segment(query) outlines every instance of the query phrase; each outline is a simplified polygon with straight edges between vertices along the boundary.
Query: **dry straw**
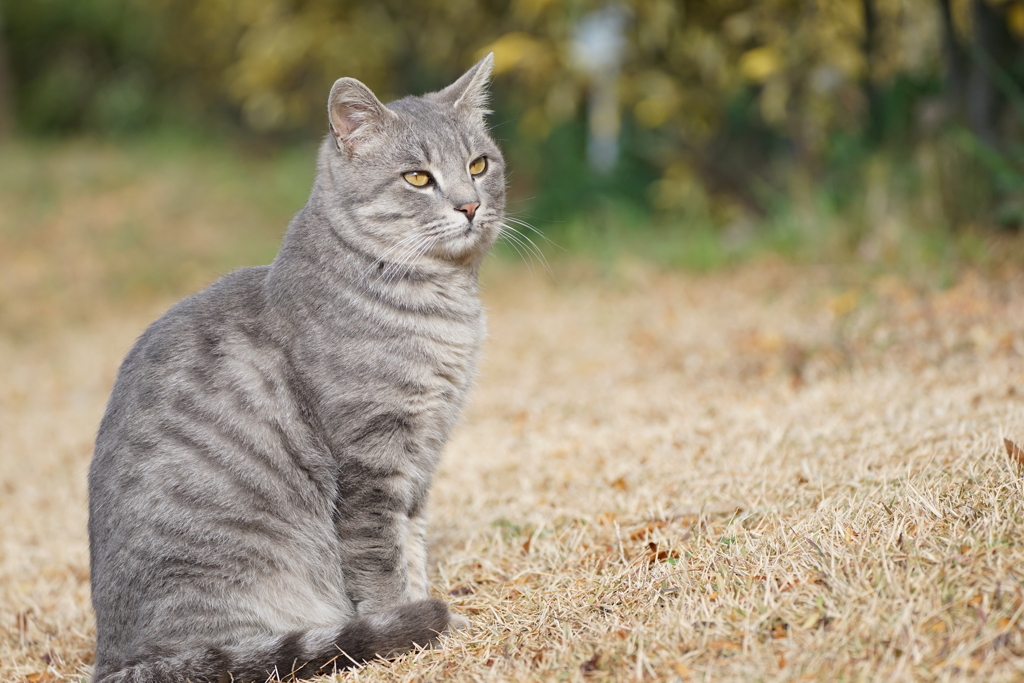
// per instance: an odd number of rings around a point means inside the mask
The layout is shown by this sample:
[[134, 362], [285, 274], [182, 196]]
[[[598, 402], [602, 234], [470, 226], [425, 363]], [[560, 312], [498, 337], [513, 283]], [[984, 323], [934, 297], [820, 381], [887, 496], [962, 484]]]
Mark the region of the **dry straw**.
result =
[[[432, 502], [433, 584], [472, 625], [437, 648], [340, 675], [350, 681], [738, 680], [1019, 680], [1024, 673], [1024, 491], [1020, 445], [1024, 442], [1024, 280], [1017, 276], [962, 276], [956, 286], [940, 292], [886, 276], [843, 288], [826, 272], [762, 264], [729, 274], [692, 277], [625, 267], [600, 277], [562, 267], [559, 286], [520, 270], [490, 273], [484, 285], [493, 332], [471, 407], [446, 454]], [[66, 330], [34, 345], [8, 345], [0, 356], [0, 680], [79, 681], [87, 675], [94, 628], [88, 604], [84, 479], [93, 436], [117, 363], [147, 317], [101, 318], [84, 329]]]

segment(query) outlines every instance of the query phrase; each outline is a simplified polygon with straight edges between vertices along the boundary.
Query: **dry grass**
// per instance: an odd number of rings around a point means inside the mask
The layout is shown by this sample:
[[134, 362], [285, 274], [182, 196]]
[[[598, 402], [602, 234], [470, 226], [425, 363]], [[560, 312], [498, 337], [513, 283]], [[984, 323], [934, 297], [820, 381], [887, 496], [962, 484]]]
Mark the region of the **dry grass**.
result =
[[246, 159], [229, 150], [190, 147], [183, 150], [154, 142], [126, 150], [109, 145], [82, 142], [57, 146], [0, 145], [0, 335], [22, 338], [52, 333], [63, 326], [140, 308], [157, 297], [175, 296], [207, 285], [212, 275], [242, 265], [271, 259], [290, 216], [308, 193], [309, 159]]
[[[447, 640], [445, 647], [345, 673], [342, 680], [1019, 680], [1024, 674], [1024, 483], [1020, 464], [1006, 456], [1004, 437], [1024, 446], [1024, 279], [1018, 273], [962, 274], [953, 287], [940, 291], [891, 276], [869, 277], [761, 262], [731, 273], [700, 276], [665, 274], [628, 262], [602, 275], [572, 264], [555, 264], [560, 283], [494, 263], [485, 278], [492, 334], [472, 404], [447, 453], [433, 498], [433, 584], [473, 625]], [[88, 673], [93, 627], [89, 606], [84, 479], [94, 434], [117, 364], [136, 334], [168, 302], [139, 299], [126, 314], [99, 303], [71, 324], [50, 323], [45, 334], [0, 340], [0, 680], [79, 681]], [[203, 231], [216, 229], [201, 207], [182, 216]], [[74, 234], [74, 212], [64, 212], [59, 229]], [[2, 272], [23, 252], [0, 251]], [[60, 296], [47, 294], [56, 311], [63, 310]]]

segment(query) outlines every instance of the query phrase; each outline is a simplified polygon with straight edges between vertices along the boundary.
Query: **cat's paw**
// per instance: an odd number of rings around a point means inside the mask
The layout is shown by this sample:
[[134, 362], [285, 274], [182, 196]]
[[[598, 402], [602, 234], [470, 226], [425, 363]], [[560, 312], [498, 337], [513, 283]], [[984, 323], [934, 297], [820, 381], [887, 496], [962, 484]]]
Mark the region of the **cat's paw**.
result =
[[449, 616], [448, 624], [445, 630], [445, 633], [450, 633], [456, 631], [468, 629], [470, 625], [469, 619], [459, 614], [451, 613]]

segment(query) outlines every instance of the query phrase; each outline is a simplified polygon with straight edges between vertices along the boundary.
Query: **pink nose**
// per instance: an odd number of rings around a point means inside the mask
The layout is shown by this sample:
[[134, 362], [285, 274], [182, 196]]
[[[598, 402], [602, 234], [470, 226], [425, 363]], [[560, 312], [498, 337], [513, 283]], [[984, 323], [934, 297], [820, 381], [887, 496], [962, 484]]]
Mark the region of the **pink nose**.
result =
[[462, 212], [466, 215], [469, 220], [473, 219], [476, 211], [480, 204], [479, 202], [472, 202], [460, 206], [456, 208], [456, 210]]

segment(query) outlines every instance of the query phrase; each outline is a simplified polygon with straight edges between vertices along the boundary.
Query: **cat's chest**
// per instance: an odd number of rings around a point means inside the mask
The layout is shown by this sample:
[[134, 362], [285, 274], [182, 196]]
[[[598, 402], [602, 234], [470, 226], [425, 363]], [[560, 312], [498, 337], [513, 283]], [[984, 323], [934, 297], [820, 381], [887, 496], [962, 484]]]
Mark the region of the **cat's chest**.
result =
[[411, 411], [438, 412], [442, 415], [459, 410], [476, 375], [478, 359], [485, 334], [485, 322], [482, 312], [472, 320], [448, 321], [419, 328], [415, 333], [397, 341], [397, 345], [406, 347], [392, 359], [394, 364], [389, 368], [391, 375], [399, 379], [395, 386], [396, 392]]
[[379, 452], [385, 445], [406, 442], [405, 451], [433, 461], [458, 418], [476, 374], [477, 363], [486, 329], [483, 311], [477, 308], [471, 315], [398, 320], [389, 325], [361, 323], [356, 327], [340, 331], [330, 339], [319, 339], [305, 364], [304, 373], [316, 387], [316, 408], [332, 450], [354, 454]]

